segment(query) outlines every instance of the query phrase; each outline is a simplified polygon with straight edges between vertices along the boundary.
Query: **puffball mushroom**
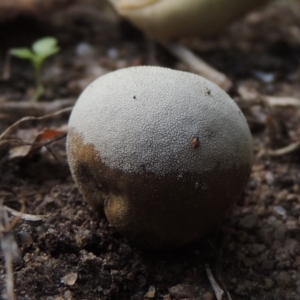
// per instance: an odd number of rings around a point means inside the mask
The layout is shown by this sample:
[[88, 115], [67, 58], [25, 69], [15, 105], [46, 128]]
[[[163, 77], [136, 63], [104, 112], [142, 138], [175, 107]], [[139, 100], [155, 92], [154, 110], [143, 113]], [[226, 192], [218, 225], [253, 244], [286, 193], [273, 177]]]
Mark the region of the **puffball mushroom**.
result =
[[175, 38], [193, 36], [197, 35], [203, 37], [210, 37], [223, 30], [226, 25], [235, 20], [241, 18], [244, 14], [273, 0], [183, 0], [109, 0], [113, 5], [119, 14], [129, 20], [140, 29], [156, 39], [164, 41]]
[[240, 18], [248, 12], [265, 4], [273, 0], [173, 0], [109, 0], [115, 8], [119, 15], [127, 19], [144, 32], [161, 43], [166, 49], [183, 62], [192, 70], [196, 73], [214, 82], [226, 91], [228, 91], [232, 85], [230, 79], [224, 74], [215, 69], [204, 61], [198, 57], [181, 43], [174, 43], [173, 40], [177, 38], [197, 36], [202, 37], [210, 37], [223, 30], [227, 25], [235, 20]]
[[70, 118], [67, 145], [68, 160], [74, 179], [87, 202], [95, 209], [104, 209], [107, 219], [123, 235], [143, 247], [153, 249], [167, 249], [176, 248], [199, 239], [220, 224], [221, 219], [241, 194], [247, 182], [251, 170], [253, 157], [251, 134], [244, 116], [236, 104], [226, 93], [213, 83], [195, 74], [158, 67], [141, 66], [122, 69], [102, 76], [88, 86], [77, 101]]

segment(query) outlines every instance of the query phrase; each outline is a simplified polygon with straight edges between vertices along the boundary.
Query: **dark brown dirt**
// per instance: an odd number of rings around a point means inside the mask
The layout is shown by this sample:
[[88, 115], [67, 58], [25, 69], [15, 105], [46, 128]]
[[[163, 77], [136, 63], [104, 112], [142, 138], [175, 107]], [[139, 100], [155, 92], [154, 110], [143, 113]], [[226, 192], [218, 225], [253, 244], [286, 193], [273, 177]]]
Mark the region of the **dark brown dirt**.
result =
[[[166, 252], [143, 251], [119, 235], [108, 223], [101, 213], [93, 211], [83, 200], [71, 177], [66, 159], [64, 139], [51, 145], [57, 160], [45, 149], [23, 158], [11, 158], [5, 146], [0, 146], [0, 198], [3, 204], [18, 211], [22, 208], [20, 203], [25, 203], [27, 214], [45, 216], [39, 221], [19, 221], [13, 229], [20, 258], [14, 263], [14, 289], [17, 299], [132, 299], [216, 299], [205, 269], [207, 264], [223, 290], [227, 287], [232, 299], [295, 300], [300, 299], [300, 163], [299, 150], [276, 157], [267, 152], [300, 140], [300, 107], [270, 107], [256, 97], [254, 103], [239, 93], [241, 86], [259, 94], [300, 99], [300, 33], [299, 4], [292, 8], [281, 0], [277, 4], [252, 14], [229, 28], [221, 35], [213, 39], [186, 41], [187, 45], [213, 66], [230, 76], [234, 84], [230, 93], [244, 112], [252, 130], [255, 147], [255, 162], [250, 180], [242, 197], [225, 219], [222, 227], [198, 243], [176, 251]], [[93, 79], [110, 71], [123, 67], [150, 63], [151, 52], [143, 35], [126, 23], [118, 21], [113, 15], [100, 11], [98, 20], [90, 9], [82, 11], [78, 8], [56, 13], [50, 21], [39, 21], [20, 18], [0, 25], [0, 54], [3, 62], [7, 48], [18, 46], [28, 46], [36, 39], [50, 34], [58, 38], [62, 51], [46, 62], [43, 75], [46, 91], [43, 100], [50, 102], [58, 99], [76, 99], [84, 87]], [[34, 84], [32, 71], [28, 62], [13, 59], [9, 78], [0, 81], [0, 132], [22, 116], [22, 108], [16, 113], [7, 109], [7, 103], [18, 100], [20, 104], [29, 100]], [[67, 123], [67, 116], [44, 122], [37, 122], [18, 128], [17, 135], [22, 138], [46, 127], [58, 128]], [[156, 47], [155, 59], [158, 65], [181, 69], [186, 68], [161, 48]], [[6, 272], [3, 253], [0, 253], [0, 279], [2, 299], [5, 293]]]

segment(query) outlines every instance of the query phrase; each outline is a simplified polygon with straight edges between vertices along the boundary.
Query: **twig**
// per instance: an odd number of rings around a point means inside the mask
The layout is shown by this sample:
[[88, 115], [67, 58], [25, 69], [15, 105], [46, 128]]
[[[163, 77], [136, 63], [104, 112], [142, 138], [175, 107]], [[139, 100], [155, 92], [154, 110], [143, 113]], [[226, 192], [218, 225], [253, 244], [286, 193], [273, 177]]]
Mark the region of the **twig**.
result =
[[8, 217], [7, 212], [4, 208], [1, 202], [0, 204], [0, 230], [1, 248], [5, 259], [6, 277], [6, 291], [5, 291], [2, 299], [5, 298], [9, 300], [15, 300], [14, 289], [13, 263], [13, 261], [19, 258], [19, 255], [17, 249], [17, 245], [15, 241], [14, 236], [11, 230], [11, 223], [10, 225]]
[[273, 107], [279, 106], [284, 107], [296, 107], [300, 108], [300, 99], [292, 97], [277, 97], [273, 96], [263, 95], [259, 93], [253, 89], [250, 89], [244, 86], [239, 86], [238, 88], [238, 92], [242, 99], [247, 101], [248, 102], [253, 105], [260, 104], [264, 104], [264, 106]]
[[65, 132], [53, 138], [47, 140], [43, 142], [26, 142], [19, 138], [14, 138], [2, 139], [2, 141], [0, 137], [0, 145], [4, 143], [8, 143], [9, 142], [11, 144], [23, 146], [33, 146], [34, 148], [37, 147], [39, 148], [45, 146], [46, 148], [53, 143], [66, 137], [67, 136], [67, 132]]
[[262, 95], [262, 97], [266, 99], [271, 106], [279, 106], [288, 107], [286, 106], [296, 107], [300, 108], [300, 99], [295, 98], [291, 97], [278, 97]]
[[44, 116], [38, 117], [28, 116], [30, 117], [24, 117], [13, 124], [4, 131], [0, 136], [0, 141], [4, 139], [7, 135], [9, 135], [12, 131], [20, 126], [20, 124], [24, 123], [28, 121], [36, 121], [48, 119], [64, 113], [69, 113], [72, 111], [73, 107], [67, 107], [67, 108], [60, 110], [54, 113], [49, 114]]
[[10, 79], [11, 71], [11, 57], [7, 51], [4, 61], [3, 66], [2, 80], [8, 80]]
[[0, 102], [1, 108], [1, 114], [10, 114], [21, 117], [26, 116], [41, 116], [47, 114], [55, 113], [55, 112], [64, 108], [69, 107], [74, 105], [75, 101], [74, 99], [59, 99], [49, 102], [28, 102], [30, 101], [24, 102], [2, 101]]
[[[215, 231], [214, 233], [208, 241], [208, 244], [211, 250], [211, 256], [210, 263], [205, 263], [206, 272], [209, 280], [218, 300], [232, 300], [229, 292], [223, 280], [222, 272], [221, 267], [223, 249], [225, 241], [223, 233], [220, 231]], [[211, 270], [212, 265], [215, 275], [215, 277]]]
[[17, 196], [17, 193], [15, 191], [8, 187], [0, 184], [0, 190], [2, 190], [12, 194], [16, 196]]
[[16, 216], [19, 220], [22, 219], [22, 220], [35, 222], [44, 220], [47, 216], [48, 215], [37, 215], [25, 214], [27, 213], [17, 211], [9, 207], [4, 205], [5, 210], [7, 210], [11, 215]]
[[[50, 146], [51, 145], [44, 145], [47, 150], [52, 156], [56, 161], [59, 161], [59, 158], [58, 157], [54, 152]], [[67, 135], [66, 133], [65, 136]]]
[[275, 150], [269, 150], [268, 153], [269, 155], [274, 156], [281, 156], [287, 154], [288, 154], [295, 151], [300, 148], [300, 141], [296, 142], [295, 142], [285, 147]]
[[[1, 229], [2, 232], [8, 232], [12, 230], [19, 221], [24, 213], [25, 211], [25, 205], [23, 201], [22, 203], [21, 209], [20, 211], [11, 222], [10, 224], [6, 225], [6, 227]], [[4, 207], [1, 203], [2, 209], [4, 209], [5, 205]]]
[[232, 85], [231, 81], [230, 81], [226, 75], [218, 71], [208, 64], [201, 59], [183, 45], [178, 43], [161, 43], [166, 49], [179, 59], [185, 63], [193, 70], [197, 73], [208, 79], [212, 81], [218, 85], [226, 91], [228, 91]]
[[214, 277], [210, 268], [209, 264], [205, 264], [205, 267], [208, 278], [213, 289], [215, 293], [217, 300], [223, 300], [224, 291], [221, 288], [218, 284]]

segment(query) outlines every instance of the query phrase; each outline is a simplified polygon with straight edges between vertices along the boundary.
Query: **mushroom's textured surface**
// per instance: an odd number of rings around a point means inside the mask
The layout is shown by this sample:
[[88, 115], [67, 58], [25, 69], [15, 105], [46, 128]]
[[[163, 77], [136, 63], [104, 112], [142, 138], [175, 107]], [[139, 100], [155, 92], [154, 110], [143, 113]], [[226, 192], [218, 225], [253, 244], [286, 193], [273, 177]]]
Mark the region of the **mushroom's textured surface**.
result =
[[128, 19], [134, 24], [148, 34], [153, 37], [161, 40], [165, 40], [173, 38], [197, 35], [204, 37], [211, 36], [223, 30], [226, 25], [235, 20], [240, 18], [245, 14], [251, 10], [261, 6], [271, 1], [271, 0], [179, 0], [110, 0], [119, 14]]
[[252, 138], [244, 116], [233, 100], [216, 85], [197, 75], [158, 67], [134, 67], [116, 71], [102, 77], [90, 84], [80, 97], [75, 106], [69, 122], [69, 133], [67, 143], [68, 159], [73, 176], [87, 202], [94, 208], [99, 209], [103, 206], [108, 220], [124, 235], [144, 247], [151, 248], [168, 248], [179, 247], [202, 237], [219, 224], [225, 213], [238, 198], [246, 185], [252, 166]]

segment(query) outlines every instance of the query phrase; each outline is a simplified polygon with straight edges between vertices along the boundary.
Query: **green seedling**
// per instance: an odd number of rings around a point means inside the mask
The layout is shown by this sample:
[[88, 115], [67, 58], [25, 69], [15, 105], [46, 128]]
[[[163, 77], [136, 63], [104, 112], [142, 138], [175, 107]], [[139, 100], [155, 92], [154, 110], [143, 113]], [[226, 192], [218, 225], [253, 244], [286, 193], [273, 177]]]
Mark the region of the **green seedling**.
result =
[[57, 44], [57, 40], [52, 37], [46, 37], [36, 41], [32, 45], [32, 49], [26, 48], [14, 48], [9, 51], [10, 55], [17, 57], [21, 59], [26, 59], [30, 60], [33, 66], [35, 72], [36, 90], [34, 95], [32, 101], [36, 101], [43, 95], [45, 90], [42, 84], [41, 79], [41, 69], [44, 62], [46, 58], [51, 56], [55, 54], [60, 50]]

